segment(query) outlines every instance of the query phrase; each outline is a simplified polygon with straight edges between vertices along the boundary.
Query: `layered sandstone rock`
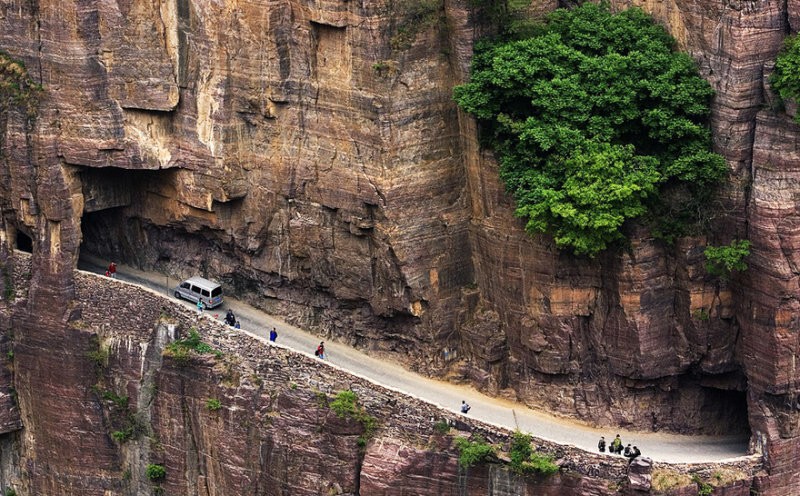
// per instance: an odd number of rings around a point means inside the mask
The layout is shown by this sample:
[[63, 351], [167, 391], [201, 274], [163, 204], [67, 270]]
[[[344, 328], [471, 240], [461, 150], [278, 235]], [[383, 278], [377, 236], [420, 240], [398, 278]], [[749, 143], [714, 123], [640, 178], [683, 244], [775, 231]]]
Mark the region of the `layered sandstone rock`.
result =
[[[154, 293], [103, 277], [81, 274], [76, 279], [76, 300], [85, 303], [81, 317], [63, 325], [65, 334], [73, 341], [72, 352], [47, 353], [46, 345], [32, 354], [32, 341], [15, 339], [14, 350], [37, 362], [19, 361], [17, 385], [29, 385], [36, 390], [20, 390], [26, 448], [14, 450], [25, 473], [8, 474], [1, 456], [2, 487], [14, 487], [18, 494], [128, 495], [152, 493], [212, 495], [301, 494], [414, 494], [447, 495], [466, 494], [500, 496], [530, 494], [578, 496], [604, 493], [612, 486], [622, 494], [633, 494], [623, 459], [596, 455], [535, 440], [536, 451], [555, 455], [562, 471], [548, 478], [515, 475], [501, 462], [460, 468], [453, 438], [478, 433], [499, 447], [507, 449], [510, 433], [437, 408], [347, 374], [323, 362], [266, 343], [241, 333], [231, 333], [224, 324], [207, 318], [198, 319], [193, 311]], [[344, 388], [354, 391], [365, 413], [375, 418], [377, 428], [369, 435], [357, 419], [336, 416], [329, 403]], [[739, 473], [747, 485], [761, 463], [751, 460], [729, 464], [675, 468], [708, 478], [715, 469]], [[168, 346], [196, 329], [214, 352], [179, 354]], [[59, 384], [63, 407], [56, 411], [47, 388]], [[162, 465], [166, 477], [151, 481], [146, 472], [148, 465]], [[60, 378], [38, 375], [44, 368], [57, 366]], [[445, 420], [458, 427], [445, 433], [435, 425]]]

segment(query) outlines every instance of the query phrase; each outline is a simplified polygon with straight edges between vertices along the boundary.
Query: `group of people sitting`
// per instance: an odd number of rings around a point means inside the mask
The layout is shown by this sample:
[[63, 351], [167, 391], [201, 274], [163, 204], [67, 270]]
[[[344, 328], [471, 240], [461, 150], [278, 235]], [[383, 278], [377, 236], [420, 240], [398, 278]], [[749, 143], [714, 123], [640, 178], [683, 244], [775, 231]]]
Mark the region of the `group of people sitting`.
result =
[[224, 321], [229, 325], [232, 327], [237, 328], [241, 328], [240, 323], [236, 318], [234, 312], [230, 309], [229, 309], [225, 317]]
[[[623, 448], [623, 443], [619, 434], [618, 433], [609, 447], [609, 453], [614, 454], [620, 454], [626, 457], [631, 461], [642, 454], [637, 446], [632, 446], [629, 444]], [[598, 450], [602, 453], [606, 453], [606, 443], [605, 439], [602, 435], [598, 443]]]

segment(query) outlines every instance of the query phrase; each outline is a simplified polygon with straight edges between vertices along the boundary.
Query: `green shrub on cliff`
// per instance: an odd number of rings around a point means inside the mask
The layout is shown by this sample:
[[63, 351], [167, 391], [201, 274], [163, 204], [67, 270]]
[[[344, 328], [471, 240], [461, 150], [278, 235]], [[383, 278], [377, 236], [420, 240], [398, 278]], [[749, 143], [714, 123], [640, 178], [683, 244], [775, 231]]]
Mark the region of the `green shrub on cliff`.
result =
[[[499, 162], [501, 178], [516, 201], [516, 214], [524, 219], [529, 233], [549, 232], [559, 248], [591, 256], [624, 239], [623, 225], [656, 209], [668, 190], [686, 190], [689, 197], [701, 197], [726, 174], [725, 159], [711, 151], [711, 133], [705, 123], [713, 90], [698, 74], [694, 63], [687, 55], [673, 51], [674, 40], [646, 14], [635, 8], [613, 15], [607, 7], [588, 3], [571, 10], [557, 9], [531, 38], [519, 40], [493, 40], [476, 43], [470, 82], [454, 88], [454, 97], [461, 108], [479, 120], [482, 142], [494, 149]], [[664, 211], [670, 213], [665, 222], [683, 219], [692, 205], [685, 195]]]
[[552, 457], [532, 452], [531, 445], [531, 436], [516, 431], [512, 436], [509, 455], [511, 460], [510, 465], [511, 470], [519, 474], [528, 473], [535, 473], [547, 476], [558, 472], [559, 466], [554, 463]]
[[208, 344], [202, 341], [200, 335], [195, 327], [189, 329], [188, 337], [180, 339], [168, 344], [165, 348], [163, 355], [171, 357], [179, 367], [186, 366], [191, 359], [191, 351], [195, 352], [199, 354], [206, 354], [213, 353], [219, 359], [222, 355], [219, 351], [215, 350]]
[[416, 39], [417, 35], [434, 26], [443, 16], [443, 2], [439, 0], [396, 0], [389, 3], [391, 14], [389, 18], [391, 22], [389, 30], [392, 34], [389, 42], [392, 49], [400, 51], [409, 49]]
[[[783, 100], [796, 100], [800, 99], [800, 37], [793, 35], [786, 38], [783, 46], [776, 59], [774, 71], [770, 79], [771, 86]], [[800, 122], [800, 113], [794, 118]]]
[[706, 262], [706, 269], [709, 274], [727, 279], [734, 272], [744, 272], [748, 267], [744, 259], [749, 256], [751, 243], [746, 240], [733, 240], [729, 245], [717, 247], [713, 246], [707, 246], [704, 251]]
[[32, 80], [29, 75], [24, 63], [20, 60], [15, 59], [5, 52], [0, 50], [0, 110], [4, 110], [10, 107], [18, 107], [23, 108], [32, 116], [35, 112], [39, 96], [42, 90], [42, 86]]
[[478, 463], [491, 460], [496, 456], [495, 448], [486, 442], [484, 438], [479, 435], [475, 435], [472, 440], [460, 437], [455, 439], [455, 445], [459, 452], [459, 465], [463, 468], [468, 468]]
[[367, 413], [363, 407], [358, 404], [358, 397], [352, 390], [344, 390], [337, 393], [336, 397], [328, 405], [336, 414], [339, 418], [350, 418], [359, 422], [363, 428], [363, 433], [358, 439], [358, 444], [361, 448], [365, 447], [367, 442], [372, 436], [377, 428], [377, 419]]
[[146, 468], [146, 474], [149, 479], [153, 481], [162, 479], [166, 476], [166, 472], [165, 468], [161, 465], [155, 464], [149, 464]]

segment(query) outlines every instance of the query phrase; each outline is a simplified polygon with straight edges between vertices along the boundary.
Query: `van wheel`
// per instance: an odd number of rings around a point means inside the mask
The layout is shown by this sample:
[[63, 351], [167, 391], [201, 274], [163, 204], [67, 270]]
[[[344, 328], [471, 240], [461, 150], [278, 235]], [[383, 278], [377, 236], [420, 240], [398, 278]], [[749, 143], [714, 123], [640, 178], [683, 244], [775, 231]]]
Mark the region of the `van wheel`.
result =
[[175, 298], [179, 299], [180, 300], [181, 298], [182, 300], [181, 295], [179, 291], [175, 291], [174, 294]]

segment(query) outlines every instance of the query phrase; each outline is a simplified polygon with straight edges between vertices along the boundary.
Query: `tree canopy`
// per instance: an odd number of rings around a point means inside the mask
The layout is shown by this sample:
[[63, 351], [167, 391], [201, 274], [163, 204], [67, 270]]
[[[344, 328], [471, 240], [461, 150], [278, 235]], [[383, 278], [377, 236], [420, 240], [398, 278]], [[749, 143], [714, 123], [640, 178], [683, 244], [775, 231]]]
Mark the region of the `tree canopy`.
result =
[[525, 219], [528, 232], [551, 232], [558, 247], [593, 256], [624, 237], [620, 230], [625, 222], [642, 216], [655, 206], [662, 189], [682, 182], [698, 193], [723, 177], [726, 170], [724, 158], [711, 152], [711, 134], [705, 123], [713, 90], [698, 74], [695, 64], [687, 55], [673, 50], [674, 40], [643, 11], [633, 8], [613, 15], [607, 7], [588, 3], [570, 10], [557, 9], [531, 37], [519, 40], [487, 40], [476, 43], [470, 81], [453, 89], [457, 105], [480, 121], [482, 140], [494, 149], [500, 165], [501, 178], [516, 201], [516, 214]]

